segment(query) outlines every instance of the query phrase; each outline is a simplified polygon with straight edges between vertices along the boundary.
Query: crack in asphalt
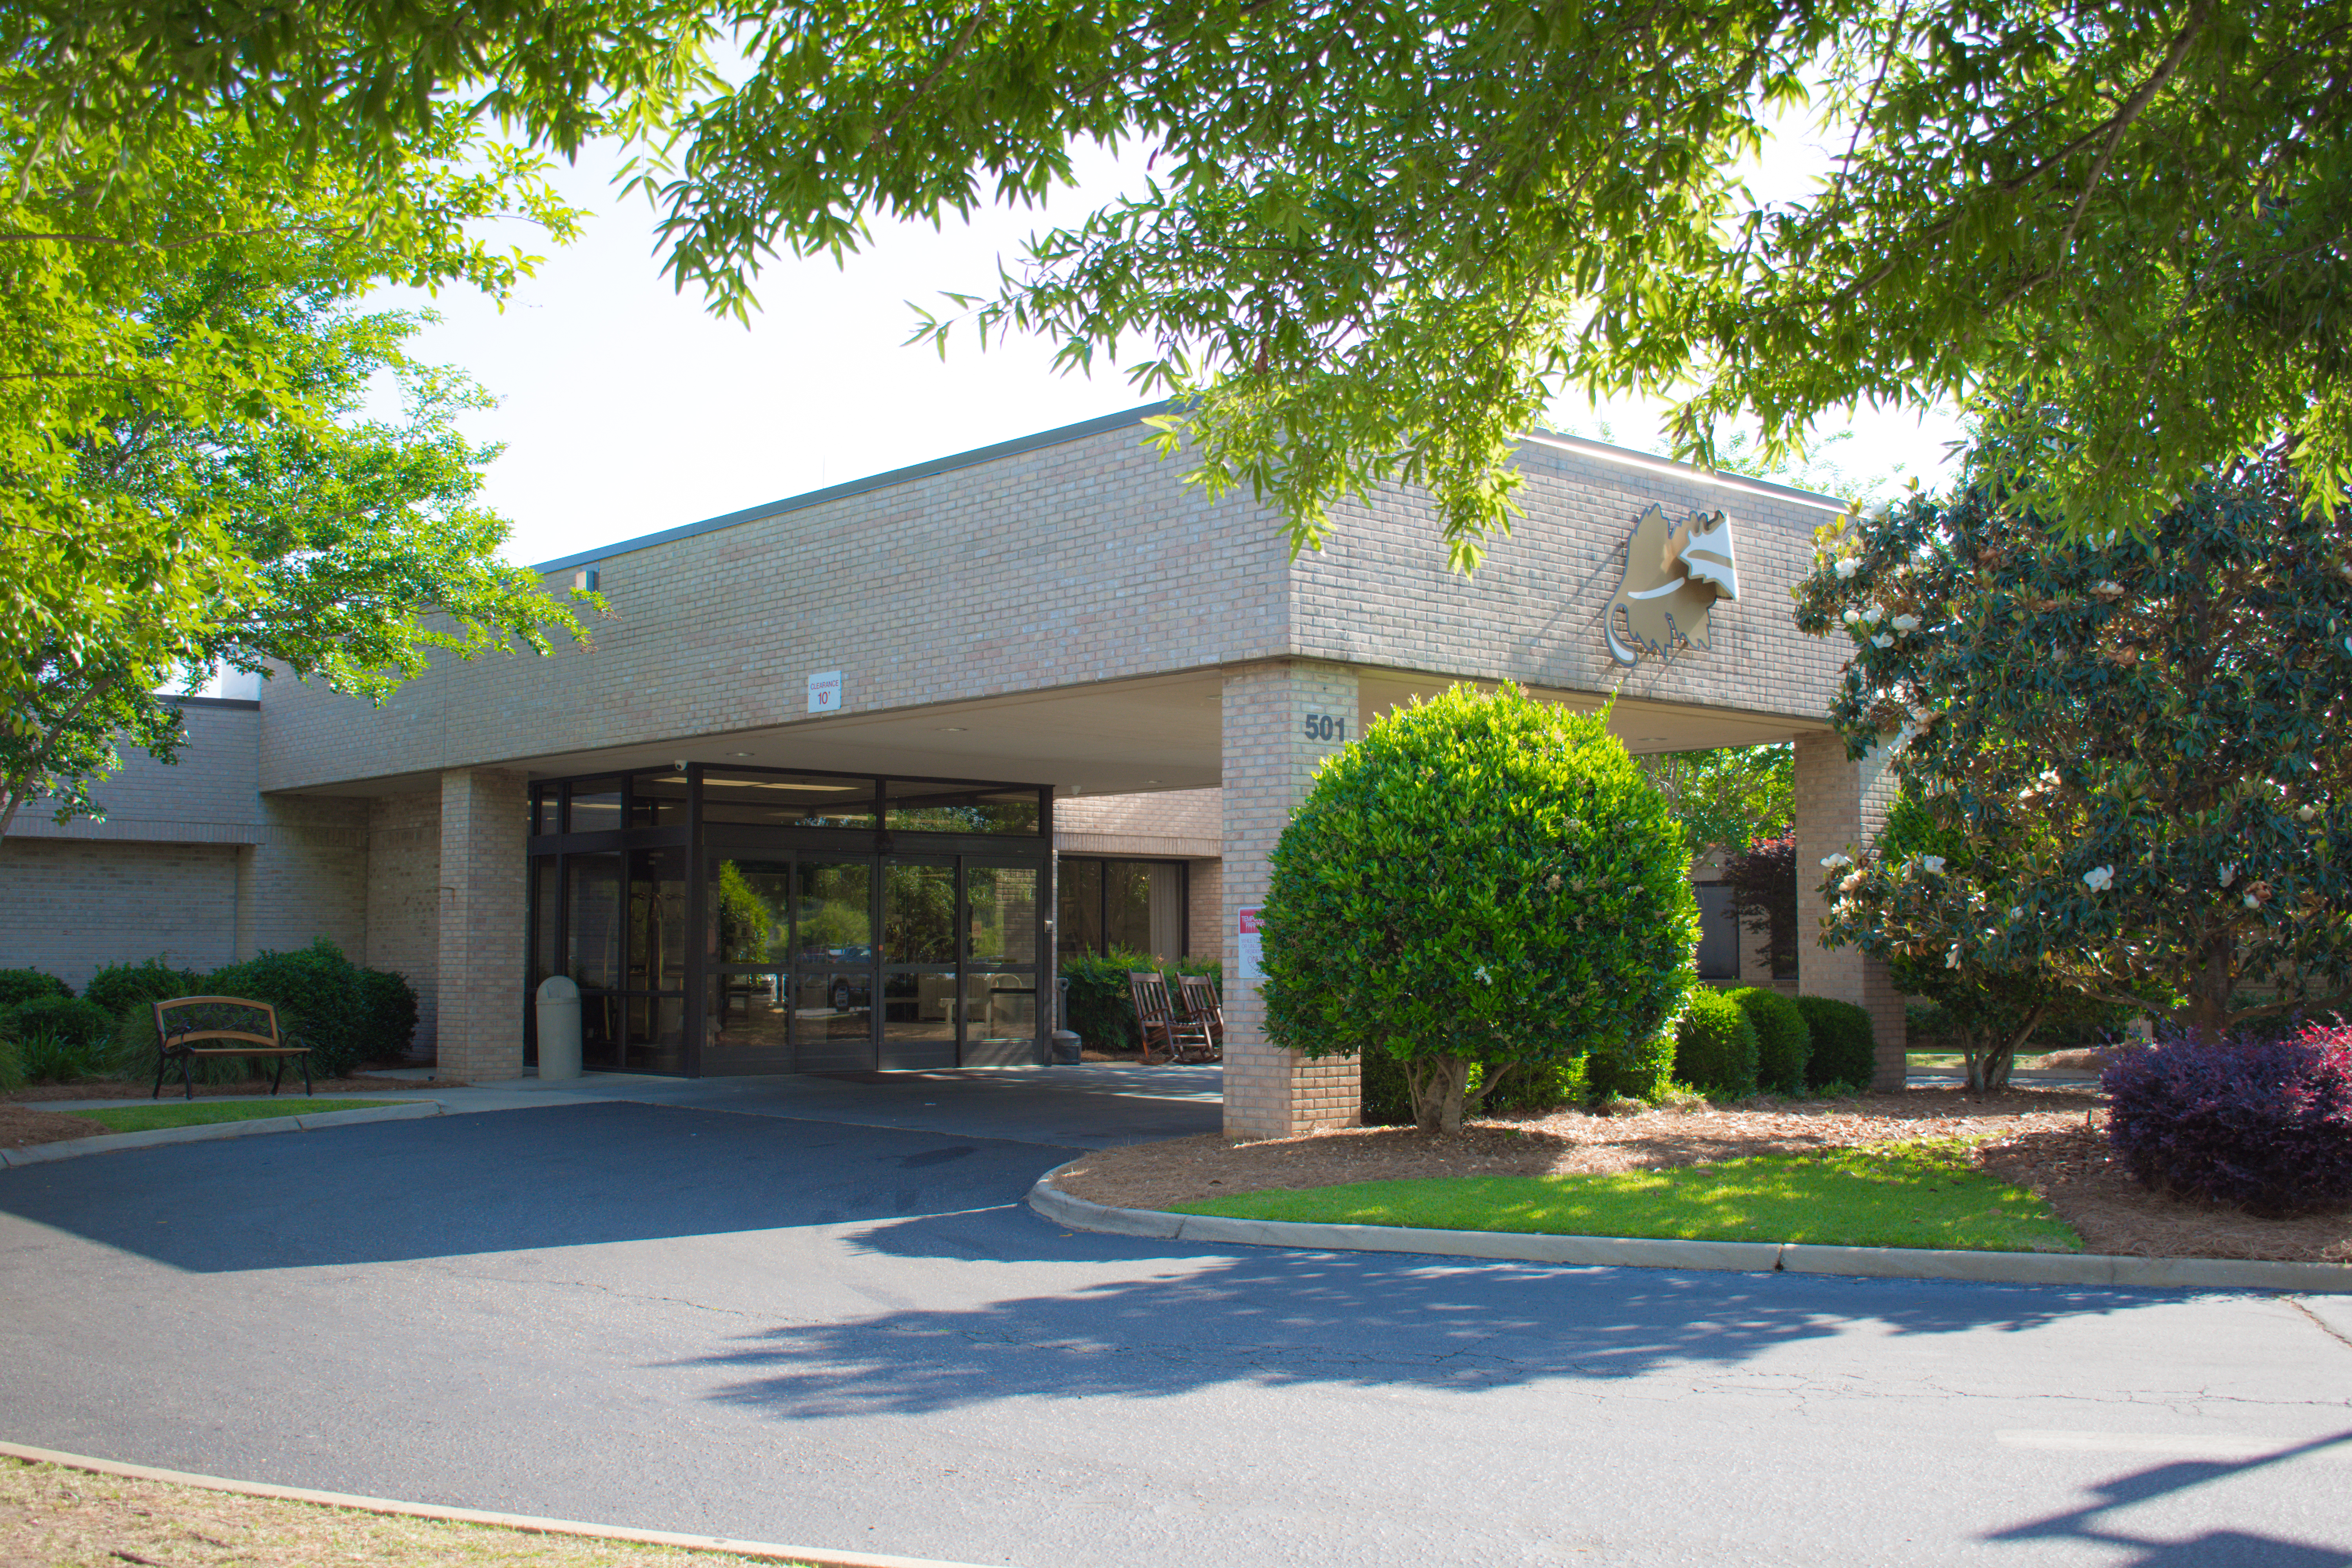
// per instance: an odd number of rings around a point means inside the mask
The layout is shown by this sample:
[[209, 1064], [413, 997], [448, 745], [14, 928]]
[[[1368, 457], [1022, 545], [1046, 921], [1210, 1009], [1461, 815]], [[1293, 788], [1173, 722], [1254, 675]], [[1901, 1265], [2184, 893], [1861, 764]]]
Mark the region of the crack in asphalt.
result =
[[2323, 1332], [2347, 1349], [2352, 1349], [2352, 1336], [2348, 1336], [2314, 1312], [2301, 1298], [2290, 1296], [2284, 1299], [2302, 1315]]

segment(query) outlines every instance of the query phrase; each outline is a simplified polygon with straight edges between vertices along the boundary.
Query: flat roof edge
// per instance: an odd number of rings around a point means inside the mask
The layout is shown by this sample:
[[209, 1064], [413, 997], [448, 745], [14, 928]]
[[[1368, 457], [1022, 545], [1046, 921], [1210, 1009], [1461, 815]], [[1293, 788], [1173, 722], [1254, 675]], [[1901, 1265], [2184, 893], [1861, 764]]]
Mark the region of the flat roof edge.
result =
[[1521, 438], [1535, 444], [1583, 453], [1617, 464], [1679, 477], [1737, 490], [1770, 496], [1843, 513], [1848, 505], [1841, 499], [1767, 479], [1720, 470], [1710, 472], [1692, 465], [1591, 438], [1538, 428], [1526, 433]]
[[1171, 399], [1162, 401], [890, 470], [541, 563], [530, 569], [542, 574], [582, 566], [674, 541], [787, 513], [839, 500], [1139, 424], [1175, 406]]

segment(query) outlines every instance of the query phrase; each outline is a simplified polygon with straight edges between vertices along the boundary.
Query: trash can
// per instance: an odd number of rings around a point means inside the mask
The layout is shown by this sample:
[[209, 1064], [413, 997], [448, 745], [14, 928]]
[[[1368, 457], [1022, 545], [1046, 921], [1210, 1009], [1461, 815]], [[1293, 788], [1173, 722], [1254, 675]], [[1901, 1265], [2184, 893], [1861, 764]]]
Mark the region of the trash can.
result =
[[566, 976], [554, 975], [541, 983], [536, 993], [538, 1072], [541, 1080], [578, 1079], [582, 1072], [582, 1014], [578, 986]]
[[1056, 1026], [1052, 1033], [1051, 1062], [1055, 1065], [1078, 1065], [1083, 1061], [1081, 1037], [1068, 1027], [1067, 1001], [1070, 981], [1066, 975], [1057, 979]]

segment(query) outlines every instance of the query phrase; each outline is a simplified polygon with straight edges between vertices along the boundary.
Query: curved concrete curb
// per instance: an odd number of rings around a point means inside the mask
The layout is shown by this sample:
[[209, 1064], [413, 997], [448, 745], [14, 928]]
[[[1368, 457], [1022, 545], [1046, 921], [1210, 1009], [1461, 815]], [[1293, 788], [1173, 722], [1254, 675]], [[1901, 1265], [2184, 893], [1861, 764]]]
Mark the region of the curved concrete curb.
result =
[[932, 1560], [773, 1544], [667, 1531], [631, 1530], [532, 1516], [424, 1505], [365, 1496], [260, 1484], [122, 1463], [0, 1441], [0, 1455], [93, 1473], [199, 1488], [242, 1495], [429, 1520], [501, 1527], [524, 1531], [729, 1552], [736, 1555], [811, 1564], [817, 1568], [978, 1568], [972, 1565]]
[[1034, 1213], [1068, 1228], [1167, 1239], [1334, 1250], [1374, 1251], [1559, 1264], [1944, 1279], [2020, 1284], [2252, 1289], [2302, 1293], [2352, 1293], [2352, 1266], [2276, 1261], [1835, 1247], [1790, 1243], [1713, 1242], [1426, 1229], [1304, 1222], [1265, 1221], [1111, 1207], [1066, 1194], [1050, 1184], [1067, 1164], [1041, 1176], [1026, 1200]]
[[336, 1126], [437, 1116], [444, 1112], [438, 1101], [402, 1102], [346, 1110], [200, 1124], [95, 1136], [16, 1149], [0, 1149], [0, 1166], [13, 1167], [157, 1145], [311, 1131]]

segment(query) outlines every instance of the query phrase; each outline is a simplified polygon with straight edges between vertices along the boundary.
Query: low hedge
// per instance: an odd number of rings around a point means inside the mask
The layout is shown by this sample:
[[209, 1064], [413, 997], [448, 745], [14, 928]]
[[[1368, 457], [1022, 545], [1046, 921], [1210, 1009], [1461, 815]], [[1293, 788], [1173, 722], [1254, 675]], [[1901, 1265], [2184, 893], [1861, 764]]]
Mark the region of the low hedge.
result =
[[1757, 1077], [1760, 1086], [1780, 1094], [1801, 1094], [1807, 1084], [1807, 1068], [1813, 1047], [1810, 1027], [1805, 1016], [1793, 1000], [1771, 989], [1748, 985], [1727, 992], [1728, 998], [1741, 1009], [1756, 1030], [1759, 1045]]
[[1059, 963], [1059, 977], [1069, 980], [1067, 1027], [1080, 1037], [1084, 1047], [1100, 1051], [1141, 1050], [1141, 1041], [1127, 975], [1132, 971], [1205, 974], [1217, 983], [1222, 996], [1222, 965], [1220, 960], [1188, 956], [1169, 966], [1149, 953], [1116, 949], [1108, 953], [1066, 956]]
[[1759, 1090], [1759, 1037], [1745, 1011], [1725, 993], [1702, 986], [1693, 992], [1675, 1030], [1673, 1066], [1674, 1079], [1711, 1097], [1736, 1100], [1749, 1098]]
[[2101, 1077], [2109, 1102], [2108, 1136], [2119, 1157], [2139, 1182], [2159, 1191], [2236, 1205], [2258, 1215], [2279, 1215], [2352, 1203], [2352, 1025], [2308, 1026], [2289, 1040], [2239, 1039], [2212, 1044], [2176, 1038], [2156, 1045], [2120, 1047]]
[[71, 986], [62, 980], [39, 970], [28, 968], [0, 969], [0, 1010], [37, 997], [52, 996], [69, 998], [75, 995]]
[[1807, 1087], [1817, 1089], [1837, 1086], [1866, 1090], [1876, 1073], [1874, 1028], [1869, 1013], [1858, 1005], [1840, 999], [1800, 994], [1795, 1003], [1808, 1024], [1813, 1047], [1805, 1068]]
[[114, 1023], [104, 1009], [86, 1000], [49, 994], [36, 994], [0, 1010], [0, 1037], [9, 1041], [12, 1059], [0, 1073], [0, 1079], [14, 1079], [6, 1087], [18, 1087], [23, 1083], [71, 1083], [97, 1076], [103, 1070], [105, 1045]]
[[[1679, 1073], [1680, 1029], [1678, 1025], [1661, 1029], [1641, 1039], [1597, 1047], [1585, 1060], [1585, 1100], [1601, 1105], [1618, 1099], [1637, 1100], [1654, 1104], [1667, 1093]], [[1695, 989], [1690, 995], [1713, 994], [1702, 987]]]
[[120, 1016], [128, 1007], [146, 1008], [155, 1002], [179, 996], [204, 994], [207, 977], [195, 971], [170, 967], [159, 957], [151, 957], [137, 963], [117, 963], [100, 969], [85, 988], [85, 998], [103, 1007], [111, 1019]]

